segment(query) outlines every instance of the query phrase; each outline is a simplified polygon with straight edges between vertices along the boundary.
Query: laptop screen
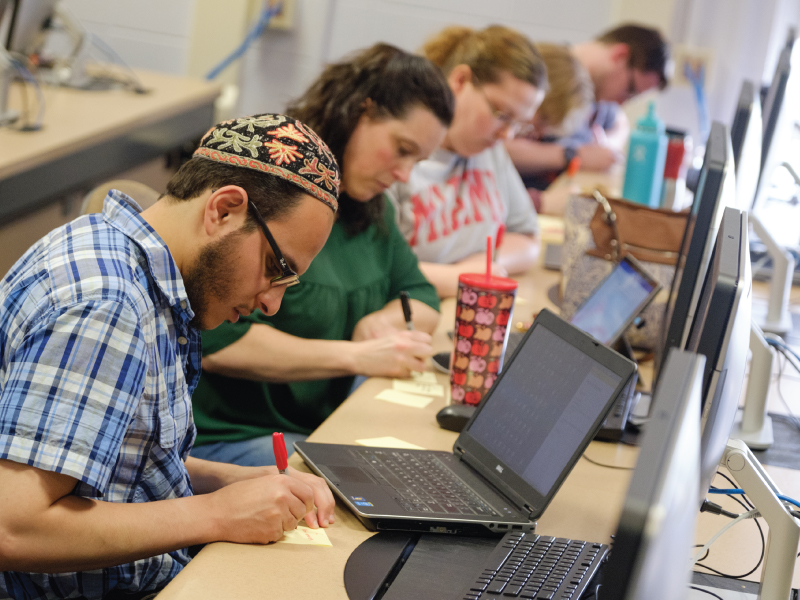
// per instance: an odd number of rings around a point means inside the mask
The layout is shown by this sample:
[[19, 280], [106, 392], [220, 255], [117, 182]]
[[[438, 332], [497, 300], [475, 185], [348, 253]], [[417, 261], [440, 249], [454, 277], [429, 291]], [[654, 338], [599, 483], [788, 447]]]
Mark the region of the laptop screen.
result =
[[492, 391], [490, 399], [476, 416], [468, 430], [470, 436], [543, 496], [547, 496], [607, 405], [622, 378], [577, 347], [543, 326], [534, 326], [527, 341], [521, 346]]
[[655, 282], [647, 279], [627, 261], [623, 261], [615, 267], [611, 273], [598, 287], [581, 307], [575, 313], [569, 322], [607, 345], [615, 341], [636, 314], [639, 308], [647, 299], [655, 287]]

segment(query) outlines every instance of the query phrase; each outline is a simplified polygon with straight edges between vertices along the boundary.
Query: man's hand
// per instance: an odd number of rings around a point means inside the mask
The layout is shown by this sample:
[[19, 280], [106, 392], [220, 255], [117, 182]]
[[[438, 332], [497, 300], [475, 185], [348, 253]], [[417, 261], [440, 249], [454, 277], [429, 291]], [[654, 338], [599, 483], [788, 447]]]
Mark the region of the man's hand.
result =
[[207, 496], [220, 527], [220, 540], [241, 543], [253, 543], [264, 544], [279, 540], [286, 531], [294, 530], [303, 517], [310, 527], [326, 526], [334, 521], [333, 511], [334, 503], [333, 497], [325, 482], [321, 478], [289, 468], [286, 475], [276, 473], [237, 482], [227, 486]]
[[368, 376], [376, 376], [396, 378], [409, 378], [412, 371], [425, 371], [425, 360], [433, 354], [430, 335], [420, 331], [401, 331], [394, 334], [375, 339], [353, 343], [355, 367], [356, 372]]
[[286, 474], [303, 482], [311, 487], [316, 511], [311, 511], [305, 514], [304, 519], [310, 528], [325, 527], [335, 522], [334, 507], [335, 509], [335, 501], [332, 493], [325, 480], [315, 475], [296, 470], [292, 467], [288, 467]]
[[611, 168], [614, 164], [622, 160], [622, 156], [614, 150], [598, 144], [588, 144], [578, 148], [577, 155], [581, 161], [581, 169], [592, 171], [606, 171]]

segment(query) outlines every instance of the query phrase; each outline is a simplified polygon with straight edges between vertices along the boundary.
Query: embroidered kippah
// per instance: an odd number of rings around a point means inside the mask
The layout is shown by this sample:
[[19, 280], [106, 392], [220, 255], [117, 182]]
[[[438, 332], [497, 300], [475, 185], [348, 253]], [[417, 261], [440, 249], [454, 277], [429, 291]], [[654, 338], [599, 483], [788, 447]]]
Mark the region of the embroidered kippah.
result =
[[262, 114], [225, 121], [212, 127], [203, 137], [192, 158], [200, 157], [239, 167], [248, 168], [271, 174], [292, 182], [327, 205], [335, 212], [338, 206], [338, 194], [340, 179], [339, 168], [333, 155], [326, 144], [307, 126], [291, 117], [278, 114]]

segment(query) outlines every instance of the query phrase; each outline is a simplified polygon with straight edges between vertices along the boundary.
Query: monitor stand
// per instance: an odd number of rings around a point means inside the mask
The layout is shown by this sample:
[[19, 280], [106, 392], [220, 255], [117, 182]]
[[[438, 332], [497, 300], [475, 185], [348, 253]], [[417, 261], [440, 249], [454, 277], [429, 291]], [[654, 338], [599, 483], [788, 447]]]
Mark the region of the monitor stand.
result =
[[[792, 254], [778, 243], [755, 215], [750, 212], [749, 221], [758, 237], [765, 245], [773, 266], [770, 278], [767, 314], [760, 326], [763, 331], [775, 333], [783, 335], [792, 329], [792, 321], [789, 309], [789, 303], [795, 263]], [[800, 180], [796, 181], [800, 186]]]
[[775, 352], [768, 343], [762, 331], [755, 323], [751, 323], [750, 343], [749, 347], [752, 354], [743, 410], [739, 409], [731, 434], [731, 438], [743, 440], [751, 449], [762, 450], [769, 448], [774, 442], [772, 420], [767, 413], [768, 409], [767, 401]]
[[800, 521], [793, 516], [779, 497], [780, 491], [744, 442], [730, 438], [720, 464], [725, 466], [766, 521], [769, 529], [760, 583], [759, 600], [787, 600], [790, 596], [791, 586], [800, 538]]

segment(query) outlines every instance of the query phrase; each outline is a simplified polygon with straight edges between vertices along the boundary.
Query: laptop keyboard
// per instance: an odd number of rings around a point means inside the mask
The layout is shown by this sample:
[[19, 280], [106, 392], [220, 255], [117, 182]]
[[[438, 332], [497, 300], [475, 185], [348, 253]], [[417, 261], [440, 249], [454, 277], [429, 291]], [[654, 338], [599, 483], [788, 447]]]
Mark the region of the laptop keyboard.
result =
[[500, 516], [448, 467], [436, 456], [409, 452], [371, 449], [350, 449], [353, 455], [363, 460], [371, 467], [370, 471], [380, 484], [393, 488], [395, 492], [394, 498], [408, 512], [446, 513], [456, 515], [476, 515], [495, 517]]
[[580, 598], [608, 552], [608, 546], [563, 538], [557, 538], [522, 532], [508, 532], [486, 560], [483, 568], [468, 589], [457, 597], [461, 600], [478, 600], [516, 598], [527, 600], [567, 600]]

